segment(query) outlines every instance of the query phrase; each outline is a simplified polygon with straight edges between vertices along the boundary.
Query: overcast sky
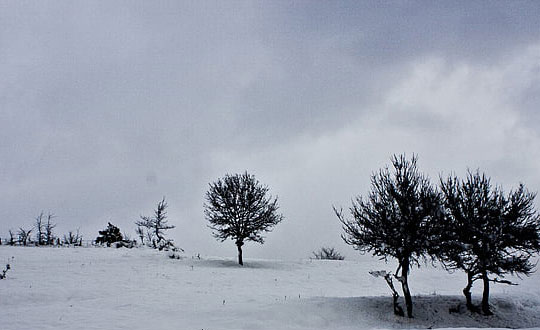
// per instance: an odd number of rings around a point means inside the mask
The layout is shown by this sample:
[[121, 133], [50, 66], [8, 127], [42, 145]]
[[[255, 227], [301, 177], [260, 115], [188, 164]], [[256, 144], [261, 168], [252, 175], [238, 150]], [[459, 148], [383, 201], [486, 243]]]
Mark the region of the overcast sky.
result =
[[508, 191], [522, 181], [532, 192], [540, 189], [540, 1], [473, 2], [469, 1], [382, 2], [302, 1], [289, 2], [131, 1], [0, 1], [0, 237], [6, 237], [8, 229], [31, 226], [41, 210], [55, 212], [59, 235], [79, 227], [87, 239], [93, 239], [109, 220], [133, 236], [137, 217], [151, 212], [163, 195], [168, 199], [170, 222], [178, 227], [169, 234], [189, 254], [234, 256], [237, 250], [232, 242], [219, 243], [211, 236], [202, 211], [208, 183], [225, 174], [248, 171], [270, 187], [270, 192], [278, 198], [285, 220], [268, 236], [264, 246], [247, 243], [244, 257], [303, 258], [322, 245], [333, 245], [350, 257], [356, 253], [340, 241], [341, 228], [331, 205], [348, 207], [352, 197], [368, 193], [370, 173], [388, 164], [392, 153], [419, 154], [419, 167], [435, 181], [441, 173], [463, 175], [468, 168], [483, 170]]

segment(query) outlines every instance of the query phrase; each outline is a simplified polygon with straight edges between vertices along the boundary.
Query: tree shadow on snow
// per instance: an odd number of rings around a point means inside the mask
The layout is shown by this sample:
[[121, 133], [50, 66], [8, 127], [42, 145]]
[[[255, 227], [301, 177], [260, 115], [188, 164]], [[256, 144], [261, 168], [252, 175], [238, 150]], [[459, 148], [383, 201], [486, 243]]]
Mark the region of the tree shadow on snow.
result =
[[198, 262], [199, 266], [214, 267], [219, 268], [246, 269], [264, 269], [285, 270], [289, 270], [296, 267], [293, 263], [284, 263], [282, 262], [278, 263], [273, 261], [255, 260], [250, 260], [244, 261], [244, 265], [239, 265], [237, 260], [229, 259], [213, 259], [203, 259]]
[[[487, 316], [467, 311], [463, 296], [456, 296], [427, 295], [413, 297], [414, 308], [413, 312], [414, 318], [410, 319], [393, 315], [392, 297], [358, 297], [342, 298], [322, 297], [310, 299], [310, 305], [316, 309], [310, 313], [316, 313], [330, 324], [336, 325], [341, 324], [372, 324], [385, 327], [440, 328], [458, 327], [525, 328], [540, 327], [540, 301], [536, 299], [529, 299], [522, 297], [493, 296], [490, 300], [494, 316]], [[404, 301], [399, 302], [404, 308]]]

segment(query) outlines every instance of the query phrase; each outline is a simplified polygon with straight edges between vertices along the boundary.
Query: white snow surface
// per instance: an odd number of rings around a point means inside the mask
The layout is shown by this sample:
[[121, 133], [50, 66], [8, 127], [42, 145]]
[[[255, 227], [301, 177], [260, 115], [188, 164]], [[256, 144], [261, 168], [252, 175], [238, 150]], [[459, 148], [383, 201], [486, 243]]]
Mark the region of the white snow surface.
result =
[[[12, 267], [5, 280], [0, 280], [0, 330], [21, 329], [132, 329], [350, 329], [395, 328], [529, 328], [540, 327], [540, 276], [536, 274], [522, 280], [514, 279], [520, 286], [493, 284], [491, 288], [494, 316], [488, 317], [464, 311], [464, 299], [461, 293], [467, 279], [462, 272], [450, 274], [440, 269], [425, 267], [412, 269], [410, 283], [414, 301], [414, 319], [393, 316], [390, 292], [384, 280], [369, 275], [369, 270], [393, 270], [394, 266], [366, 256], [357, 261], [327, 261], [315, 260], [283, 261], [246, 259], [244, 267], [238, 266], [234, 259], [210, 257], [195, 258], [189, 255], [180, 260], [168, 258], [167, 253], [147, 249], [10, 247], [0, 245], [0, 271], [7, 261]], [[481, 283], [477, 283], [474, 299], [479, 304]], [[461, 305], [461, 313], [449, 313], [449, 309]]]

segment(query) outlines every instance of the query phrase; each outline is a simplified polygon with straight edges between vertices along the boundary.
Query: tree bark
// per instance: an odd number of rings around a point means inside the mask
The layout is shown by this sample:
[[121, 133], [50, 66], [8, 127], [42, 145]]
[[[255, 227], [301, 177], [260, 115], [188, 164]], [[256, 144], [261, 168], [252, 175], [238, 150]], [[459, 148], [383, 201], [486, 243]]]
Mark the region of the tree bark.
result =
[[474, 311], [474, 307], [472, 303], [472, 300], [471, 289], [473, 285], [473, 274], [469, 272], [467, 272], [467, 281], [468, 279], [467, 285], [463, 290], [463, 294], [465, 295], [466, 299], [466, 306], [469, 311]]
[[402, 270], [401, 280], [403, 293], [404, 295], [406, 305], [407, 313], [408, 318], [412, 318], [412, 311], [413, 309], [412, 300], [408, 284], [408, 278], [409, 266], [409, 262], [408, 258], [403, 261], [401, 266]]
[[489, 279], [486, 271], [482, 271], [482, 278], [484, 286], [483, 290], [482, 305], [482, 312], [486, 315], [493, 315], [493, 314], [490, 309], [489, 302]]
[[238, 251], [238, 262], [240, 265], [244, 265], [243, 264], [242, 249], [243, 243], [242, 241], [237, 241], [236, 243]]

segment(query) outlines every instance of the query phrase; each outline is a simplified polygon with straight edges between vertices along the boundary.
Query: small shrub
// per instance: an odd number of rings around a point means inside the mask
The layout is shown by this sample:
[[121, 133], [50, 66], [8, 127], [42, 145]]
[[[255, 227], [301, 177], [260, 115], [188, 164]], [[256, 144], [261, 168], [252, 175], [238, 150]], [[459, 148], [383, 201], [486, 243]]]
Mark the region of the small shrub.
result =
[[9, 262], [7, 265], [6, 263], [6, 269], [2, 271], [2, 274], [0, 274], [0, 280], [3, 279], [7, 278], [6, 277], [6, 275], [7, 271], [11, 269]]
[[343, 256], [333, 247], [323, 247], [318, 251], [314, 251], [313, 254], [315, 259], [326, 260], [344, 260], [344, 256]]

